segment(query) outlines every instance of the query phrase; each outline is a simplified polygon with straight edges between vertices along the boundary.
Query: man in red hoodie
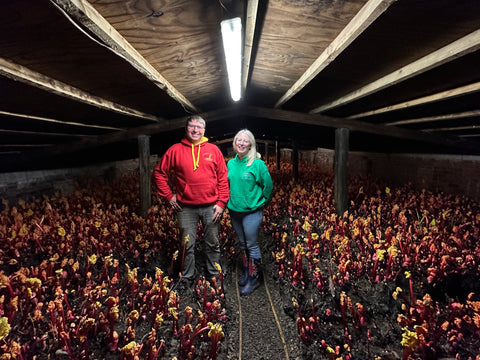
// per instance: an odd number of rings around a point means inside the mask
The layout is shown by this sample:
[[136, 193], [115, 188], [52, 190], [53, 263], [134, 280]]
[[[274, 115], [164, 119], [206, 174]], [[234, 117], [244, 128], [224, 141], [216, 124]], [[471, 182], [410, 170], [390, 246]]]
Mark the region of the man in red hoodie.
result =
[[[181, 242], [185, 249], [184, 265], [182, 271], [182, 279], [192, 283], [194, 279], [195, 269], [195, 249], [198, 221], [201, 220], [204, 226], [205, 253], [207, 260], [206, 268], [208, 276], [215, 276], [218, 272], [214, 263], [220, 263], [220, 248], [218, 235], [219, 223], [229, 197], [229, 189], [226, 164], [222, 153], [216, 145], [209, 143], [205, 135], [205, 120], [197, 114], [187, 119], [185, 137], [180, 143], [175, 144], [168, 149], [154, 169], [153, 174], [153, 179], [159, 195], [165, 199], [176, 212], [181, 233]], [[169, 185], [169, 175], [172, 170], [175, 175], [175, 194]]]

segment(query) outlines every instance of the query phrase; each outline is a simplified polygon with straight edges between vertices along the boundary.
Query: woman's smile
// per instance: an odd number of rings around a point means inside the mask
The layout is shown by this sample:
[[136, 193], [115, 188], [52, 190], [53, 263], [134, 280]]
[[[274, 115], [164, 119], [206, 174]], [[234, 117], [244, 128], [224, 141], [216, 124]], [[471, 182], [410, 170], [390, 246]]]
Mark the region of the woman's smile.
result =
[[236, 140], [235, 145], [238, 154], [240, 158], [242, 158], [247, 154], [250, 149], [250, 141], [247, 134], [243, 133], [239, 135], [238, 136]]

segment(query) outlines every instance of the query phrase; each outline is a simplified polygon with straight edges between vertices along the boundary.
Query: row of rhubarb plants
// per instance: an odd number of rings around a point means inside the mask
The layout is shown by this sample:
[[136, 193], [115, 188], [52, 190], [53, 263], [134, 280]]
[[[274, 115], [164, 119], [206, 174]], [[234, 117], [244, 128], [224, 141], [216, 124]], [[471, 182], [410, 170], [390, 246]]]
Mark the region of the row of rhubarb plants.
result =
[[[390, 325], [391, 339], [403, 352], [403, 359], [428, 358], [455, 355], [459, 358], [474, 358], [480, 351], [480, 295], [470, 292], [462, 296], [432, 297], [429, 291], [441, 287], [452, 276], [479, 278], [480, 251], [478, 247], [480, 214], [478, 204], [468, 198], [415, 190], [408, 186], [392, 188], [371, 179], [350, 178], [348, 212], [339, 216], [334, 211], [333, 175], [322, 173], [313, 166], [302, 164], [299, 182], [292, 181], [290, 164], [282, 163], [281, 169], [270, 168], [275, 186], [272, 202], [265, 210], [264, 229], [269, 236], [278, 279], [291, 290], [299, 338], [307, 346], [331, 359], [345, 359], [382, 357], [376, 351], [385, 334], [380, 331], [384, 318], [360, 293], [369, 287], [378, 302], [395, 313], [395, 322]], [[68, 195], [57, 194], [11, 205], [4, 201], [0, 220], [0, 345], [3, 353], [14, 359], [45, 358], [63, 354], [73, 359], [86, 359], [117, 355], [121, 359], [145, 358], [214, 359], [218, 356], [226, 319], [221, 268], [217, 279], [201, 280], [195, 285], [198, 300], [196, 308], [179, 306], [180, 300], [172, 280], [182, 263], [182, 249], [178, 247], [178, 232], [172, 212], [158, 201], [145, 219], [134, 214], [138, 207], [138, 174], [129, 174], [113, 182], [85, 181], [79, 189]], [[225, 256], [235, 258], [234, 237], [227, 214], [222, 221], [221, 238]], [[342, 334], [336, 337], [332, 330], [337, 322]]]
[[[371, 288], [377, 302], [397, 312], [396, 321], [389, 330], [398, 337], [389, 340], [397, 343], [403, 354], [403, 359], [422, 359], [454, 356], [464, 359], [480, 359], [480, 294], [472, 292], [462, 295], [461, 284], [457, 284], [459, 293], [433, 299], [429, 291], [441, 290], [450, 279], [478, 279], [480, 275], [480, 208], [478, 203], [465, 197], [415, 190], [410, 186], [391, 188], [371, 179], [359, 177], [352, 179], [349, 186], [349, 210], [338, 217], [334, 209], [333, 175], [322, 173], [313, 165], [302, 164], [299, 181], [295, 182], [287, 176], [288, 165], [278, 173], [273, 169], [277, 191], [265, 214], [265, 231], [272, 236], [274, 243], [272, 254], [280, 279], [293, 288], [311, 290], [310, 298], [292, 299], [293, 305], [297, 310], [297, 326], [300, 339], [330, 359], [351, 359], [356, 357], [355, 349], [367, 349], [366, 358], [382, 357], [370, 351], [375, 343], [380, 346], [385, 340], [378, 324], [381, 320], [374, 306], [365, 306], [359, 286]], [[330, 329], [335, 321], [341, 322], [342, 337], [333, 337]], [[323, 306], [327, 297], [332, 297], [332, 308]], [[386, 293], [375, 289], [388, 289]]]
[[37, 198], [27, 202], [22, 200], [12, 206], [5, 200], [0, 215], [0, 346], [1, 359], [46, 359], [64, 356], [73, 359], [115, 358], [120, 359], [216, 359], [224, 334], [222, 327], [226, 322], [222, 273], [219, 267], [219, 276], [208, 281], [201, 277], [194, 286], [199, 300], [196, 307], [188, 306], [180, 308], [180, 298], [172, 281], [174, 265], [172, 259], [183, 249], [178, 249], [177, 230], [172, 213], [160, 204], [150, 209], [148, 216], [144, 219], [136, 215], [133, 210], [138, 209], [138, 174], [127, 174], [113, 183], [85, 179], [81, 188], [66, 196], [59, 194]]

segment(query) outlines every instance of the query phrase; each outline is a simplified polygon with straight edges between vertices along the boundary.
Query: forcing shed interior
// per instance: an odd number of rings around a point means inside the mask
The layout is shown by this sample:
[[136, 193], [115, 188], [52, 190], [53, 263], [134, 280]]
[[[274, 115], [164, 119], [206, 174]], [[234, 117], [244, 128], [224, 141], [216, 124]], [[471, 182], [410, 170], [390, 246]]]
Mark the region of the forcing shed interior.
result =
[[[195, 1], [145, 0], [119, 2], [112, 0], [3, 0], [0, 5], [0, 172], [7, 172], [83, 165], [138, 157], [137, 140], [139, 135], [150, 135], [151, 152], [160, 154], [169, 146], [181, 138], [186, 117], [192, 114], [202, 114], [207, 120], [206, 135], [214, 142], [231, 138], [239, 128], [249, 127], [258, 139], [275, 140], [282, 146], [289, 146], [293, 140], [303, 149], [321, 147], [333, 149], [335, 128], [350, 129], [349, 150], [394, 153], [480, 154], [479, 106], [480, 82], [480, 2], [469, 0], [272, 0], [268, 1], [214, 0]], [[243, 99], [234, 104], [230, 98], [220, 30], [221, 20], [240, 16], [243, 24]]]

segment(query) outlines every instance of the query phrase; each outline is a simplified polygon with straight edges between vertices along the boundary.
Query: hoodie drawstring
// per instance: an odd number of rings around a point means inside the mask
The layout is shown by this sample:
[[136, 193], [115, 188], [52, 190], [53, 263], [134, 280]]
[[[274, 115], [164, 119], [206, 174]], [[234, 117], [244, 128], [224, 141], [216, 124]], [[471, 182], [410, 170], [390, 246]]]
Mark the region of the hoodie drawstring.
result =
[[199, 167], [200, 151], [200, 143], [198, 146], [198, 151], [197, 158], [195, 158], [194, 147], [193, 143], [192, 146], [192, 153], [193, 163], [194, 171]]

